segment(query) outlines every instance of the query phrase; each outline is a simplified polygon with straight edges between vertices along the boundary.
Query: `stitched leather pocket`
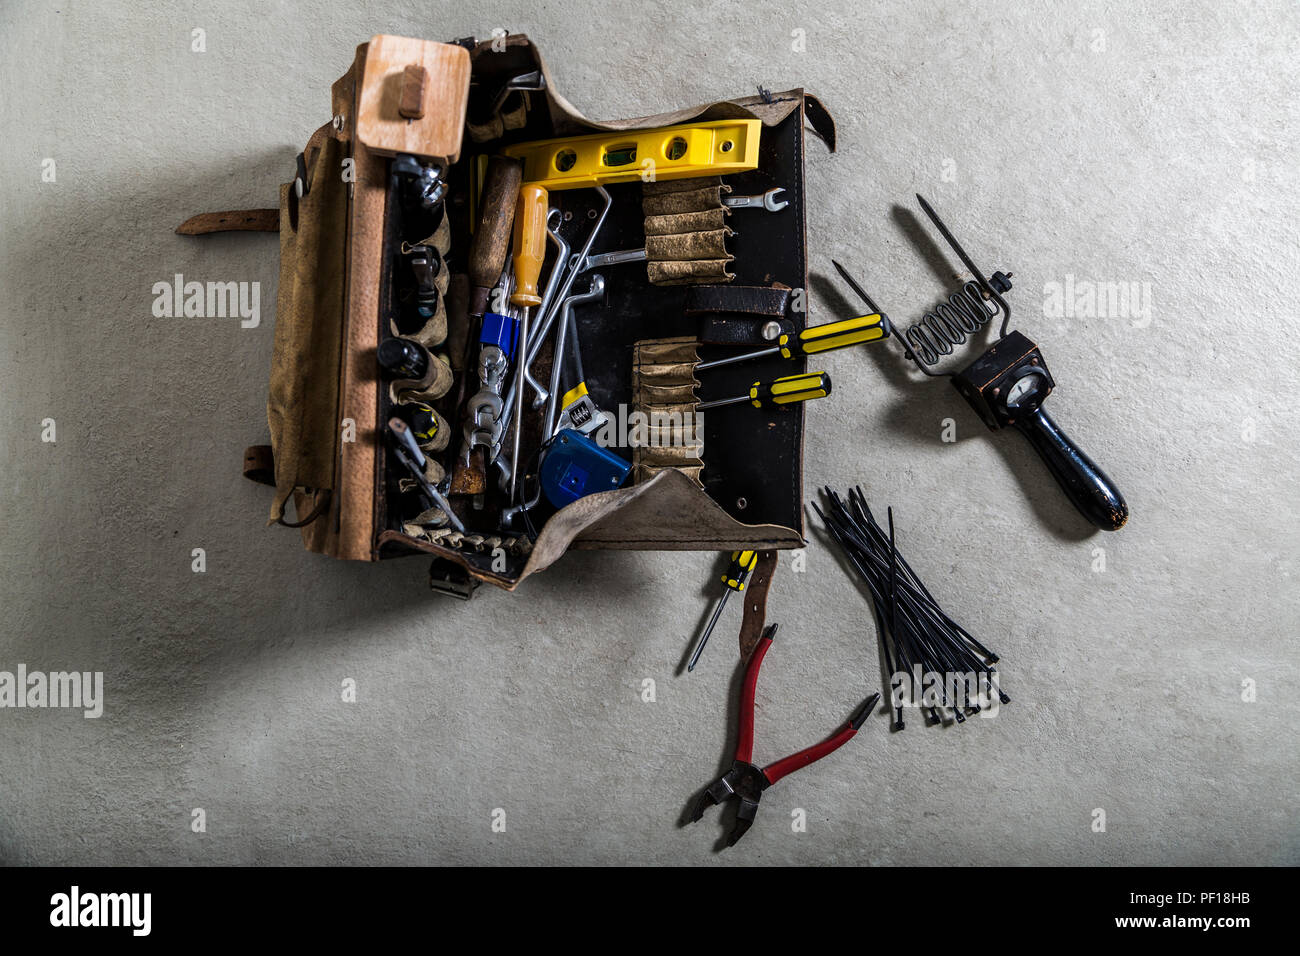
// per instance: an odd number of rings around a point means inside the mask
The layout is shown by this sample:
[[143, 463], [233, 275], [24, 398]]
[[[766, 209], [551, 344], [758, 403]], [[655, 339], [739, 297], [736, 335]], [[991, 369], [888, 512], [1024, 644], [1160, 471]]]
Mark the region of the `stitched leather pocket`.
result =
[[315, 132], [303, 154], [298, 182], [303, 182], [302, 196], [297, 195], [297, 183], [281, 186], [280, 271], [275, 331], [267, 411], [274, 453], [276, 490], [268, 521], [288, 523], [284, 516], [288, 499], [294, 495], [301, 523], [318, 518], [335, 485], [340, 424], [338, 420], [339, 383], [345, 291], [347, 222], [347, 188], [342, 176], [345, 144], [330, 136], [328, 125]]

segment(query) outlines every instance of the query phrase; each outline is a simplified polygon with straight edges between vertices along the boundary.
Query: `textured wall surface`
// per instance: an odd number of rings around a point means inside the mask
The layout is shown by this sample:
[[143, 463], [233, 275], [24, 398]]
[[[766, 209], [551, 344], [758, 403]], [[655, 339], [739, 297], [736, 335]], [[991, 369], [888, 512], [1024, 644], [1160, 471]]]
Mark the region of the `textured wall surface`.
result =
[[[0, 11], [0, 523], [0, 669], [103, 671], [104, 713], [0, 708], [0, 860], [9, 863], [1300, 863], [1297, 676], [1296, 285], [1300, 280], [1299, 8], [1293, 3], [831, 3], [803, 10], [775, 2], [382, 4], [171, 4], [7, 2]], [[1015, 324], [1042, 344], [1059, 386], [1048, 407], [1126, 492], [1134, 517], [1118, 535], [1089, 534], [1019, 435], [988, 433], [952, 389], [909, 372], [891, 347], [828, 357], [836, 394], [809, 407], [805, 489], [861, 483], [874, 504], [895, 506], [902, 549], [952, 614], [1001, 653], [1011, 703], [993, 719], [892, 733], [880, 714], [841, 752], [769, 790], [755, 826], [737, 849], [715, 854], [719, 817], [681, 829], [681, 808], [729, 759], [737, 607], [694, 675], [674, 674], [716, 591], [717, 554], [575, 553], [510, 596], [484, 587], [469, 605], [428, 595], [423, 559], [367, 567], [304, 553], [294, 532], [262, 527], [268, 492], [239, 476], [242, 447], [267, 437], [264, 408], [277, 276], [277, 238], [263, 234], [181, 238], [171, 230], [192, 212], [270, 205], [359, 43], [380, 32], [449, 39], [497, 27], [528, 33], [541, 45], [562, 92], [592, 118], [619, 118], [800, 84], [823, 98], [840, 123], [838, 154], [811, 140], [807, 160], [814, 322], [853, 308], [833, 290], [830, 257], [849, 263], [896, 318], [916, 318], [952, 281], [917, 237], [912, 193], [925, 192], [983, 266], [1015, 271]], [[869, 609], [821, 536], [812, 530], [802, 574], [785, 557], [768, 608], [783, 629], [759, 682], [758, 759], [774, 758], [825, 735], [882, 681]], [[173, 277], [261, 283], [262, 320], [154, 318], [152, 285]], [[1069, 282], [1137, 284], [1127, 313], [1053, 309], [1052, 288]]]

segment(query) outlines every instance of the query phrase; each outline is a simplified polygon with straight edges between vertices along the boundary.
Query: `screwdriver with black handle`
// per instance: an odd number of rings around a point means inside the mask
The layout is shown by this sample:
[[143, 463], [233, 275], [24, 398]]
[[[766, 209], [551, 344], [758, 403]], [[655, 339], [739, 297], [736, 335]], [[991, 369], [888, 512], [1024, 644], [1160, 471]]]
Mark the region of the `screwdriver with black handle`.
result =
[[836, 322], [810, 327], [794, 335], [783, 333], [774, 346], [697, 364], [694, 371], [700, 372], [713, 368], [773, 356], [794, 359], [888, 338], [893, 331], [887, 315], [874, 313]]
[[744, 591], [749, 577], [757, 563], [757, 551], [734, 551], [731, 555], [731, 561], [722, 577], [725, 589], [716, 606], [713, 614], [690, 658], [687, 669], [689, 673], [694, 670], [731, 593]]
[[746, 394], [700, 403], [695, 408], [700, 411], [748, 402], [758, 409], [770, 405], [781, 406], [829, 396], [831, 392], [831, 379], [826, 372], [809, 372], [779, 378], [767, 383], [754, 382]]

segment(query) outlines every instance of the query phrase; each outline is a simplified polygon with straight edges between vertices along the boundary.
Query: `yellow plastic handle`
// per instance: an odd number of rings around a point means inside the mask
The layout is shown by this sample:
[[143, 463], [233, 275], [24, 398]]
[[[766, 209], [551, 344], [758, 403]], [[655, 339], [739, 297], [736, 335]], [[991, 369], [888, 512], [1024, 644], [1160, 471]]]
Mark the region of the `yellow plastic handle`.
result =
[[548, 191], [540, 186], [530, 184], [521, 187], [514, 224], [513, 259], [515, 274], [515, 288], [510, 301], [515, 305], [530, 307], [540, 305], [541, 299], [537, 288], [546, 250], [546, 224], [549, 207]]
[[799, 355], [809, 355], [849, 347], [857, 344], [874, 341], [887, 337], [890, 331], [887, 318], [880, 314], [869, 314], [845, 320], [812, 327], [800, 332], [795, 339], [783, 334], [779, 341], [782, 357], [789, 358]]
[[831, 380], [826, 372], [811, 372], [778, 378], [769, 384], [756, 382], [750, 387], [749, 398], [754, 407], [762, 407], [765, 401], [778, 405], [797, 403], [828, 396], [831, 392]]
[[722, 578], [723, 583], [729, 588], [736, 591], [743, 591], [749, 575], [756, 565], [757, 551], [736, 551], [731, 553], [731, 561]]

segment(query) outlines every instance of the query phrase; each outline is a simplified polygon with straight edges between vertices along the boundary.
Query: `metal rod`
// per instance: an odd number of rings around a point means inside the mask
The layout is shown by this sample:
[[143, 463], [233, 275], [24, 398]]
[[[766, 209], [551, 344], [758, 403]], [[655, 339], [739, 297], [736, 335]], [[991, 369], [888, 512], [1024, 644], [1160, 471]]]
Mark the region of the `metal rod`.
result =
[[700, 639], [691, 657], [687, 669], [691, 673], [695, 668], [717, 622], [723, 610], [732, 591], [729, 587], [724, 592], [717, 604], [713, 614]]
[[856, 281], [838, 261], [832, 259], [832, 263], [841, 276], [864, 302], [868, 307], [871, 313], [880, 315], [881, 311], [869, 295]]
[[713, 408], [717, 408], [751, 401], [750, 396], [748, 394], [725, 399], [721, 399], [703, 403], [696, 405], [697, 411]]
[[916, 197], [922, 208], [945, 239], [979, 283], [986, 295], [992, 298], [1002, 307], [1004, 314], [1000, 332], [1000, 337], [1005, 337], [1009, 326], [1010, 310], [1002, 296], [993, 288], [985, 277], [924, 197], [917, 193]]
[[[523, 406], [523, 388], [516, 390], [514, 401], [512, 451], [511, 451], [508, 500], [513, 503], [515, 495], [517, 469], [519, 457]], [[519, 332], [519, 341], [516, 354], [520, 359], [526, 358], [529, 333], [529, 307], [524, 307], [521, 314]], [[517, 383], [524, 369], [521, 365], [514, 377]]]
[[774, 346], [766, 349], [748, 352], [725, 358], [713, 360], [704, 363], [700, 363], [695, 366], [695, 372], [704, 371], [709, 369], [765, 357], [771, 355], [779, 354], [781, 350], [780, 346]]

